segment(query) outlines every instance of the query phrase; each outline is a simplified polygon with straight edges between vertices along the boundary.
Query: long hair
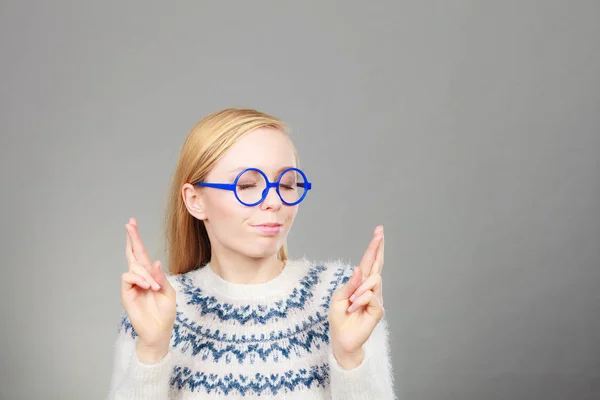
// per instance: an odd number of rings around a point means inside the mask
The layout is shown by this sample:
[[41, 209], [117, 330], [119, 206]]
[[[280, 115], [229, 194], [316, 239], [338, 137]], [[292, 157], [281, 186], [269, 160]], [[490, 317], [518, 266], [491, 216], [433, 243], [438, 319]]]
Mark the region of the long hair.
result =
[[[249, 108], [227, 108], [208, 115], [200, 120], [190, 131], [182, 147], [177, 165], [173, 175], [166, 210], [164, 223], [166, 256], [170, 274], [182, 274], [206, 265], [211, 260], [211, 246], [204, 222], [193, 217], [187, 210], [182, 193], [182, 186], [186, 183], [196, 183], [204, 180], [213, 166], [244, 135], [258, 128], [270, 128], [289, 135], [288, 127], [284, 122], [273, 116]], [[284, 261], [288, 258], [286, 242], [278, 251], [278, 258]]]

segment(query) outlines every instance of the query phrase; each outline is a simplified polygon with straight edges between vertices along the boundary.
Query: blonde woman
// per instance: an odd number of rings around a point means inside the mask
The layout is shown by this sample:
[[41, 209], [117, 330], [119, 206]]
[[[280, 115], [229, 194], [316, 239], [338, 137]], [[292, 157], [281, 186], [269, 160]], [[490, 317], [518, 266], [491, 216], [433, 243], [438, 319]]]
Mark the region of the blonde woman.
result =
[[232, 108], [209, 114], [192, 128], [182, 148], [173, 178], [166, 218], [168, 273], [163, 272], [162, 263], [150, 259], [140, 237], [137, 221], [132, 217], [125, 225], [127, 270], [121, 277], [121, 300], [125, 310], [116, 342], [114, 367], [109, 399], [394, 399], [387, 324], [384, 314], [381, 275], [384, 259], [383, 226], [377, 226], [359, 266], [353, 268], [340, 262], [313, 262], [303, 258], [288, 258], [286, 240], [301, 202], [310, 197], [312, 181], [299, 167], [298, 156], [285, 124], [277, 118], [255, 110]]

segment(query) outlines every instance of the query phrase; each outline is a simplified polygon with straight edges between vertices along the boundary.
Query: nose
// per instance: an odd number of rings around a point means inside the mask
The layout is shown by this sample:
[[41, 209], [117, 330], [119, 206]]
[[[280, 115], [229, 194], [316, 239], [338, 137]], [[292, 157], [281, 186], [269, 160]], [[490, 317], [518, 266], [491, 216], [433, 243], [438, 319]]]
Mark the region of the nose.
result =
[[261, 209], [279, 209], [282, 205], [282, 201], [277, 192], [275, 186], [265, 189], [267, 192], [266, 197], [261, 204]]

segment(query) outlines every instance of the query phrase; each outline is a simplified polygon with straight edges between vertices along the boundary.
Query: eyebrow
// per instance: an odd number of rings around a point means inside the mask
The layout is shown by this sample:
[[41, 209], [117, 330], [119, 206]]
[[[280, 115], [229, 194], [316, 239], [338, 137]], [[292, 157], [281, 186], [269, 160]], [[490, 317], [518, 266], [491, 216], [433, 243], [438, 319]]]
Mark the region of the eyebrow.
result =
[[[239, 167], [226, 172], [229, 174], [239, 173], [240, 172], [251, 167]], [[295, 168], [297, 167], [289, 166], [285, 166], [276, 171], [276, 174], [279, 174], [285, 170], [289, 168]], [[262, 168], [254, 167], [252, 168], [256, 168], [260, 169]]]

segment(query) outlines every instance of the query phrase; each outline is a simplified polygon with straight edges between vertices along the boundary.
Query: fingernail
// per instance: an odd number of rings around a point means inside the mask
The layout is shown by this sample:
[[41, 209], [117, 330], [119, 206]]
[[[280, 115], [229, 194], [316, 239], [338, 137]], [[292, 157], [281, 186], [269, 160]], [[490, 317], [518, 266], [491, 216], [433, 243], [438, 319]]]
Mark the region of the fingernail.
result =
[[354, 306], [355, 308], [354, 304], [350, 306], [347, 311], [350, 313], [352, 313], [354, 310]]
[[155, 281], [152, 285], [153, 289], [156, 290], [160, 290], [160, 287]]
[[352, 302], [356, 299], [356, 294], [354, 294], [348, 299]]

